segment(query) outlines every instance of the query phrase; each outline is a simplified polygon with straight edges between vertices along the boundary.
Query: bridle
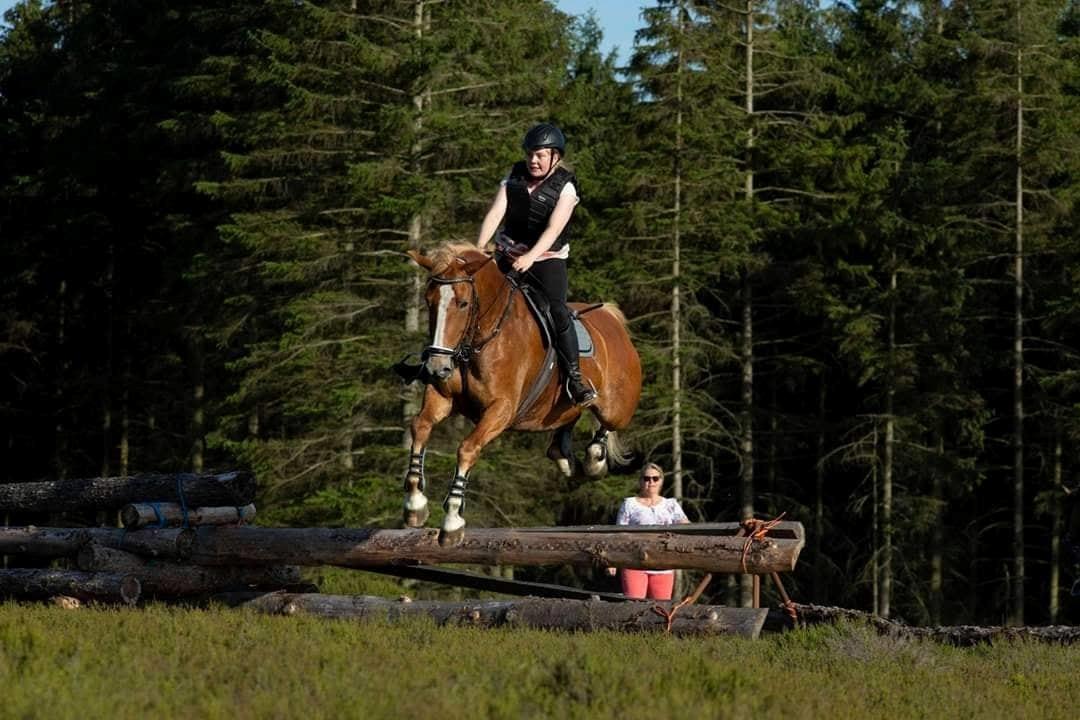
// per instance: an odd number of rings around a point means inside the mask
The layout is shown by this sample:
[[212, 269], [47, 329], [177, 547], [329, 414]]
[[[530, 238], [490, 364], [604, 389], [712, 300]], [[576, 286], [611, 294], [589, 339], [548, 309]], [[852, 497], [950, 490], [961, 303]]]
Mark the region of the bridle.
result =
[[473, 355], [478, 354], [482, 348], [499, 334], [512, 306], [514, 294], [520, 287], [509, 277], [503, 276], [509, 288], [506, 303], [495, 327], [490, 334], [479, 340], [474, 339], [478, 332], [481, 317], [474, 273], [468, 276], [451, 278], [434, 275], [428, 278], [429, 285], [450, 285], [468, 282], [471, 293], [468, 318], [460, 339], [454, 348], [433, 344], [428, 345], [421, 355], [422, 361], [433, 355], [448, 356], [453, 364], [466, 365]]

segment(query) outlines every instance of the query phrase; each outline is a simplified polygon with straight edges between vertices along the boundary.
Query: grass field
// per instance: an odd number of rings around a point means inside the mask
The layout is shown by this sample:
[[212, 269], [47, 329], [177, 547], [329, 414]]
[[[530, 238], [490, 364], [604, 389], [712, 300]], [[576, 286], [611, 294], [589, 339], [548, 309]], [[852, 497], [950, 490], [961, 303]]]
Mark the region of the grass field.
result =
[[613, 634], [573, 635], [535, 631], [440, 628], [426, 622], [397, 625], [359, 624], [306, 617], [268, 617], [226, 608], [199, 610], [150, 605], [139, 609], [80, 609], [0, 604], [0, 718], [411, 718], [775, 718], [1076, 718], [1080, 712], [1080, 648], [1017, 643], [969, 649], [881, 638], [861, 626], [821, 627], [756, 640], [694, 639]]

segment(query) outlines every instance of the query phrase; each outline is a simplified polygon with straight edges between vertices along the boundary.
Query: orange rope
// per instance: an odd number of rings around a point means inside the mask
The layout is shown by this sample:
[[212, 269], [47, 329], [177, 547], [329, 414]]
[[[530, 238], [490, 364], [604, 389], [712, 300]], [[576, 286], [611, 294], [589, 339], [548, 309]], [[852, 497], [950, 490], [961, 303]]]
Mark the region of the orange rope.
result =
[[765, 521], [753, 518], [747, 518], [740, 523], [740, 528], [744, 531], [747, 536], [743, 546], [741, 562], [741, 566], [744, 574], [748, 574], [746, 564], [748, 555], [752, 545], [753, 541], [766, 539], [768, 531], [780, 523], [786, 513], [781, 513], [778, 517], [769, 521]]
[[669, 611], [659, 605], [654, 605], [651, 610], [662, 617], [666, 619], [666, 633], [670, 634], [672, 629], [673, 621], [676, 614], [682, 607], [696, 602], [704, 591], [712, 578], [712, 574], [708, 573], [701, 580], [693, 593], [682, 600]]

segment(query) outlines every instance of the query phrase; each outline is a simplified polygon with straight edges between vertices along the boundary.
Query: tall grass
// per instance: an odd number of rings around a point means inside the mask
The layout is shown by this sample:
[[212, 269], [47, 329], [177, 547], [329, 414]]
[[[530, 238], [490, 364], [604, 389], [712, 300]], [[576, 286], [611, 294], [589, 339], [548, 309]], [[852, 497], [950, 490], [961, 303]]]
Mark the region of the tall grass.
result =
[[151, 604], [144, 608], [63, 610], [52, 606], [0, 604], [0, 718], [502, 718], [930, 718], [1077, 718], [1080, 695], [1080, 648], [1017, 643], [971, 649], [883, 638], [862, 627], [818, 628], [750, 641], [735, 639], [688, 639], [608, 633], [575, 635], [537, 631], [440, 628], [424, 621], [385, 626], [303, 617], [269, 617], [227, 608], [185, 609]]

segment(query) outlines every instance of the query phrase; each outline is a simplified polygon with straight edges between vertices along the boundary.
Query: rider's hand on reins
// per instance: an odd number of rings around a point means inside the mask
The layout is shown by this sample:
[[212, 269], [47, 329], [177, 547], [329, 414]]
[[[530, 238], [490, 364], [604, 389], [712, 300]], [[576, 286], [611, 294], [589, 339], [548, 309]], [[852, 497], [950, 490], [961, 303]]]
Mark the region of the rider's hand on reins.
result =
[[522, 273], [527, 272], [536, 260], [527, 253], [515, 259], [512, 267], [515, 270]]

